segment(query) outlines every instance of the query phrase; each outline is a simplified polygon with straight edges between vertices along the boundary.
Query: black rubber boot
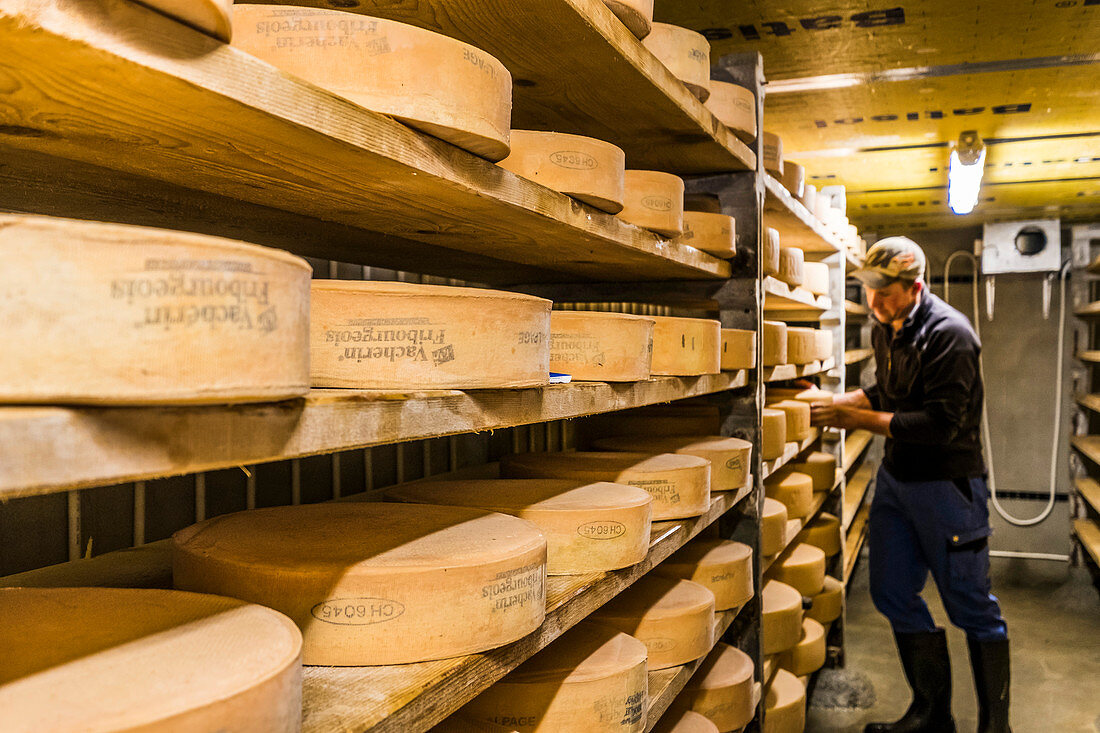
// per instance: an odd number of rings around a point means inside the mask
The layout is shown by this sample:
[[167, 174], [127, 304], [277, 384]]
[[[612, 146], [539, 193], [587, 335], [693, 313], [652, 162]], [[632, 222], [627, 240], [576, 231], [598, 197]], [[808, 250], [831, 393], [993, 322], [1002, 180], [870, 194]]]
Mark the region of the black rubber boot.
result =
[[968, 643], [978, 702], [979, 712], [978, 733], [1012, 733], [1009, 724], [1009, 698], [1010, 676], [1009, 643], [1007, 639], [982, 642], [968, 637]]
[[907, 680], [913, 692], [913, 700], [904, 716], [894, 723], [872, 723], [865, 726], [864, 733], [955, 733], [956, 729], [950, 710], [951, 700], [951, 675], [945, 630], [937, 629], [936, 631], [911, 634], [895, 633], [895, 638]]

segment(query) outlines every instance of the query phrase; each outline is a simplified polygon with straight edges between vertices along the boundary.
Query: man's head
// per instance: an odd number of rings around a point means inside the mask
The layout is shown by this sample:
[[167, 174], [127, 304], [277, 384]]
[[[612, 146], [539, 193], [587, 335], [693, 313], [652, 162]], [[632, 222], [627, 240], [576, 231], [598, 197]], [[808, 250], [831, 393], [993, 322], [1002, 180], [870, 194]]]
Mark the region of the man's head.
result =
[[920, 247], [907, 237], [890, 237], [876, 242], [868, 251], [863, 266], [852, 274], [864, 283], [869, 307], [877, 319], [884, 323], [896, 323], [903, 320], [917, 303], [924, 286], [925, 256]]

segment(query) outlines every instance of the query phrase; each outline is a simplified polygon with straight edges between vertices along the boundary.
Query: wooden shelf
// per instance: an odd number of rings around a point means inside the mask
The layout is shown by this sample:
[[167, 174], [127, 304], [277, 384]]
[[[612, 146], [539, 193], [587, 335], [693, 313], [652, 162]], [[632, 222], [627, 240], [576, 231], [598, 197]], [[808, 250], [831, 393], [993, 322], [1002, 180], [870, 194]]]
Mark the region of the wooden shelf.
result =
[[847, 435], [844, 442], [843, 461], [842, 467], [846, 475], [856, 464], [870, 444], [874, 436], [871, 432], [864, 430], [855, 430]]
[[1100, 394], [1080, 394], [1076, 396], [1076, 402], [1082, 407], [1094, 412], [1100, 412]]
[[1079, 435], [1071, 438], [1071, 446], [1075, 449], [1085, 458], [1097, 465], [1100, 465], [1100, 435]]
[[1091, 318], [1100, 317], [1100, 301], [1094, 301], [1077, 308], [1074, 311], [1075, 316], [1082, 318]]
[[848, 366], [860, 363], [870, 359], [873, 355], [873, 349], [866, 348], [868, 349], [857, 349], [847, 350], [845, 353], [845, 365]]
[[871, 465], [864, 463], [855, 473], [850, 481], [846, 484], [843, 506], [842, 526], [846, 532], [850, 526], [863, 503], [870, 485], [874, 477], [874, 469]]
[[305, 399], [276, 403], [203, 407], [68, 408], [62, 407], [0, 407], [0, 499], [234, 467], [384, 444], [577, 417], [713, 393], [746, 385], [745, 371], [695, 377], [663, 377], [643, 382], [615, 384], [580, 382], [531, 389], [398, 392], [359, 390], [313, 390]]
[[870, 509], [870, 504], [864, 504], [857, 513], [846, 536], [844, 560], [844, 571], [843, 582], [846, 587], [850, 580], [861, 549], [866, 539], [868, 528], [868, 520]]
[[785, 246], [792, 246], [805, 250], [808, 259], [820, 259], [836, 253], [843, 248], [827, 229], [804, 205], [788, 192], [782, 184], [769, 174], [764, 173], [765, 187], [764, 226], [774, 228], [779, 232], [781, 243]]
[[793, 321], [819, 321], [823, 314], [831, 308], [831, 300], [826, 296], [816, 296], [806, 289], [801, 287], [793, 288], [772, 276], [766, 276], [761, 283], [764, 294], [765, 319]]
[[835, 366], [834, 358], [830, 358], [824, 361], [816, 361], [803, 365], [789, 364], [763, 368], [763, 379], [767, 382], [777, 382], [809, 376], [830, 370]]
[[1083, 362], [1100, 364], [1100, 350], [1086, 350], [1077, 352], [1075, 356], [1078, 360]]
[[770, 461], [762, 461], [762, 470], [763, 478], [766, 478], [797, 457], [813, 446], [820, 437], [821, 432], [819, 428], [812, 428], [810, 436], [804, 440], [799, 442], [788, 442], [785, 446], [783, 455]]
[[870, 314], [870, 310], [865, 306], [845, 299], [844, 306], [846, 315], [849, 320], [861, 320], [866, 319]]
[[1097, 515], [1100, 515], [1100, 482], [1090, 478], [1078, 478], [1075, 482], [1076, 491], [1079, 495]]
[[1091, 558], [1094, 564], [1100, 567], [1100, 526], [1090, 519], [1086, 518], [1073, 519], [1073, 534], [1081, 545]]
[[[3, 138], [2, 209], [118, 221], [217, 234], [335, 260], [469, 279], [485, 283], [596, 280], [724, 279], [730, 275], [730, 264], [686, 245], [671, 242], [506, 171], [489, 162], [320, 89], [135, 3], [100, 3], [93, 0], [15, 0], [0, 10], [0, 37], [11, 93], [5, 95], [5, 119], [19, 125]], [[507, 24], [519, 14], [538, 24], [546, 45], [600, 69], [604, 84], [573, 78], [550, 58], [540, 58], [547, 68], [587, 89], [594, 103], [607, 104], [609, 90], [618, 101], [647, 108], [663, 97], [656, 89], [644, 96], [607, 80], [609, 55], [574, 54], [559, 25], [546, 34], [546, 8], [526, 12], [477, 11]], [[623, 34], [600, 29], [611, 17], [598, 0], [556, 0], [557, 19], [580, 31], [621, 41]], [[701, 126], [715, 123], [685, 88], [674, 95], [699, 114], [692, 127], [703, 156], [728, 170], [738, 158], [714, 140], [725, 133], [704, 134]], [[615, 120], [642, 118], [661, 130], [660, 145], [651, 137], [638, 145], [680, 156], [662, 115], [623, 115], [619, 105], [607, 105]], [[651, 71], [657, 61], [634, 41], [632, 61]], [[58, 94], [49, 85], [55, 79], [83, 79]], [[631, 72], [620, 48], [613, 66]], [[454, 0], [465, 9], [450, 17], [470, 15], [472, 5]], [[518, 49], [535, 43], [534, 35], [515, 44]], [[432, 4], [435, 19], [448, 17]], [[658, 77], [672, 79], [662, 67]]]

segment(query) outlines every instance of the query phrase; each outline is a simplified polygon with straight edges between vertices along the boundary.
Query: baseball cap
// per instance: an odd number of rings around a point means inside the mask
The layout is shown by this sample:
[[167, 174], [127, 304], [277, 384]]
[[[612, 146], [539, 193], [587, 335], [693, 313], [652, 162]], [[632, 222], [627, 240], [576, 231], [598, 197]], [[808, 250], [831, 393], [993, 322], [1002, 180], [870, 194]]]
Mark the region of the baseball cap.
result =
[[917, 280], [924, 276], [926, 261], [921, 247], [907, 237], [896, 236], [879, 240], [867, 252], [863, 266], [851, 274], [870, 288], [877, 289], [886, 287], [898, 280]]

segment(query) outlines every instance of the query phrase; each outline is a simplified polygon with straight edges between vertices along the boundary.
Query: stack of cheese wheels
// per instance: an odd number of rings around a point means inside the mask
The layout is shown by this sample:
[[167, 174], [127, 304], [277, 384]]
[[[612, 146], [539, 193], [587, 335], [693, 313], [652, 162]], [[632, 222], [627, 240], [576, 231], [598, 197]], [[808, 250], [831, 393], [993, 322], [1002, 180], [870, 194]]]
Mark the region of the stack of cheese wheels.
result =
[[826, 576], [823, 591], [812, 598], [812, 607], [806, 611], [806, 616], [824, 624], [830, 623], [836, 620], [841, 616], [844, 594], [844, 585], [842, 581], [831, 576]]
[[741, 489], [746, 485], [750, 463], [752, 443], [737, 438], [721, 436], [620, 436], [610, 438], [596, 439], [592, 446], [598, 450], [652, 453], [673, 453], [695, 456], [708, 460], [710, 464], [711, 491], [727, 491]]
[[815, 335], [816, 330], [812, 328], [791, 326], [787, 328], [787, 359], [789, 363], [800, 365], [808, 364], [815, 361], [816, 349]]
[[779, 656], [779, 666], [797, 676], [803, 676], [811, 674], [824, 666], [826, 655], [825, 628], [818, 622], [810, 618], [804, 618], [802, 624], [802, 636], [798, 644]]
[[581, 622], [463, 707], [461, 713], [463, 717], [512, 726], [518, 731], [547, 733], [575, 730], [612, 733], [641, 733], [646, 723], [647, 675], [647, 648], [641, 641], [610, 626], [589, 622]]
[[805, 179], [805, 168], [801, 165], [784, 159], [783, 164], [783, 174], [781, 181], [784, 186], [793, 197], [797, 198], [801, 198], [804, 189]]
[[720, 731], [736, 731], [747, 725], [752, 718], [755, 710], [754, 689], [754, 666], [751, 658], [739, 649], [720, 642], [713, 649], [670, 706], [672, 710], [690, 709], [703, 715], [713, 722]]
[[804, 262], [803, 267], [803, 286], [808, 290], [815, 295], [829, 295], [829, 267], [826, 263], [818, 262]]
[[360, 105], [369, 110], [389, 115], [411, 126], [495, 162], [509, 155], [512, 76], [499, 61], [478, 48], [434, 32], [398, 22], [341, 11], [282, 5], [236, 4], [233, 10], [233, 45], [274, 65]]
[[652, 316], [655, 323], [653, 334], [653, 351], [651, 373], [655, 375], [678, 376], [693, 376], [721, 372], [721, 321], [707, 319], [664, 316]]
[[[814, 492], [831, 490], [836, 482], [836, 472], [837, 466], [836, 457], [832, 454], [820, 451], [815, 451], [788, 465], [792, 470], [809, 475], [813, 482], [813, 488]], [[801, 401], [784, 401], [771, 406], [775, 407]], [[805, 406], [809, 409], [809, 404], [802, 402]]]
[[788, 355], [787, 325], [780, 321], [763, 321], [762, 341], [762, 362], [764, 367], [782, 365], [787, 363]]
[[0, 320], [3, 325], [4, 348], [0, 350], [0, 403], [197, 404], [282, 400], [305, 395], [309, 386], [309, 264], [282, 251], [214, 237], [148, 228], [25, 215], [0, 215]]
[[779, 262], [781, 246], [779, 232], [775, 229], [770, 227], [765, 229], [765, 236], [761, 244], [761, 250], [760, 255], [762, 262], [763, 275], [767, 276], [774, 276], [778, 274], [780, 265]]
[[821, 549], [828, 558], [839, 554], [841, 548], [840, 537], [840, 521], [837, 516], [823, 512], [805, 527], [799, 537], [801, 541]]
[[485, 289], [385, 282], [314, 280], [312, 284], [311, 331], [312, 382], [315, 387], [346, 387], [366, 389], [467, 389], [541, 386], [548, 383], [551, 301], [526, 295]]
[[719, 213], [685, 211], [683, 215], [683, 232], [679, 241], [720, 258], [731, 258], [736, 254], [735, 245], [735, 221], [733, 217]]
[[711, 94], [706, 101], [707, 108], [742, 141], [749, 143], [755, 139], [757, 130], [755, 96], [751, 90], [733, 83], [711, 80], [710, 85]]
[[833, 333], [825, 329], [815, 329], [814, 339], [815, 351], [814, 355], [816, 360], [823, 361], [833, 356]]
[[780, 247], [779, 264], [777, 278], [794, 288], [803, 284], [804, 251], [795, 247]]
[[652, 517], [654, 521], [699, 516], [709, 509], [710, 464], [707, 460], [689, 455], [624, 452], [558, 452], [552, 453], [525, 453], [504, 456], [501, 461], [502, 476], [517, 478], [562, 478], [587, 481], [608, 481], [642, 488], [653, 496]]
[[578, 437], [583, 439], [584, 445], [590, 446], [592, 441], [604, 437], [629, 435], [644, 436], [672, 436], [694, 435], [701, 436], [718, 434], [721, 430], [721, 420], [718, 408], [713, 406], [669, 404], [646, 407], [620, 412], [591, 416], [578, 426]]
[[563, 133], [521, 130], [511, 130], [510, 154], [498, 164], [503, 168], [611, 214], [616, 214], [623, 210], [625, 154], [618, 146], [593, 138]]
[[153, 589], [76, 588], [0, 588], [0, 650], [0, 708], [4, 731], [162, 731], [170, 733], [205, 730], [231, 730], [246, 733], [296, 733], [301, 727], [301, 635], [290, 619], [267, 608], [224, 597]]
[[624, 174], [624, 206], [617, 216], [622, 220], [669, 238], [680, 236], [683, 232], [683, 214], [684, 184], [683, 179], [668, 173], [644, 170], [627, 170]]
[[776, 580], [769, 580], [764, 586], [761, 596], [763, 610], [761, 620], [764, 655], [776, 654], [794, 646], [801, 640], [803, 614], [801, 594], [790, 586]]
[[644, 489], [607, 482], [584, 483], [573, 480], [551, 479], [470, 479], [441, 481], [426, 480], [400, 485], [386, 491], [387, 498], [405, 502], [471, 507], [516, 516], [534, 523], [547, 539], [547, 575], [564, 575], [613, 570], [636, 564], [646, 557], [649, 548], [652, 498]]
[[643, 43], [672, 74], [679, 80], [701, 101], [706, 101], [710, 94], [710, 44], [702, 34], [682, 27], [664, 23], [653, 23], [651, 33], [645, 37]]
[[544, 618], [546, 541], [536, 525], [516, 517], [461, 507], [372, 502], [319, 504], [261, 509], [220, 516], [179, 531], [173, 537], [172, 555], [174, 583], [180, 589], [217, 593], [258, 603], [286, 613], [302, 630], [304, 664], [343, 666], [402, 664], [472, 654], [513, 642], [537, 628]]
[[811, 404], [802, 401], [794, 400], [784, 400], [767, 404], [772, 409], [782, 410], [785, 414], [787, 423], [786, 436], [787, 441], [795, 441], [800, 442], [809, 437], [811, 433], [810, 414]]
[[229, 42], [231, 37], [230, 12], [234, 0], [147, 0], [144, 4], [173, 17], [224, 42]]
[[709, 718], [691, 710], [669, 710], [659, 719], [652, 733], [720, 733], [719, 729]]
[[808, 183], [804, 184], [802, 196], [800, 197], [802, 202], [811, 215], [814, 213], [816, 207], [817, 193], [817, 187], [811, 184]]
[[774, 402], [789, 399], [804, 401], [811, 405], [825, 405], [832, 404], [833, 394], [816, 387], [806, 388], [768, 388], [767, 393], [767, 403], [770, 404]]
[[778, 669], [765, 697], [765, 705], [763, 733], [801, 733], [805, 730], [806, 709], [805, 688], [799, 678], [784, 669]]
[[714, 597], [707, 588], [691, 581], [650, 574], [643, 577], [612, 600], [592, 614], [592, 619], [609, 625], [638, 639], [646, 645], [648, 653], [648, 670], [662, 669], [687, 663], [705, 656], [713, 646]]
[[737, 329], [721, 329], [721, 350], [720, 365], [722, 370], [734, 370], [751, 369], [755, 367], [756, 355], [756, 332], [751, 330]]
[[825, 554], [820, 548], [804, 543], [794, 545], [785, 552], [772, 567], [770, 573], [773, 578], [794, 588], [803, 596], [811, 598], [823, 590], [825, 574]]
[[604, 0], [605, 4], [637, 38], [643, 39], [651, 32], [654, 7], [654, 0]]
[[761, 419], [761, 456], [764, 461], [770, 461], [782, 456], [787, 442], [787, 415], [781, 410], [769, 408], [763, 408]]
[[649, 379], [651, 372], [654, 319], [628, 314], [588, 311], [556, 311], [551, 312], [550, 326], [549, 371], [570, 374], [574, 381], [592, 381], [615, 382], [638, 381]]
[[813, 502], [813, 483], [811, 478], [807, 475], [784, 468], [768, 477], [765, 483], [765, 492], [768, 497], [776, 499], [786, 506], [789, 519], [797, 519], [806, 516], [811, 510]]
[[657, 572], [663, 575], [690, 580], [706, 587], [714, 594], [716, 610], [727, 610], [739, 607], [753, 597], [752, 563], [752, 550], [748, 545], [723, 539], [712, 540], [696, 539], [688, 543], [657, 567]]
[[788, 522], [788, 516], [786, 506], [777, 500], [770, 498], [765, 498], [760, 521], [760, 539], [761, 553], [766, 557], [774, 556], [782, 550], [786, 543], [786, 533]]
[[782, 178], [784, 168], [782, 139], [778, 135], [764, 131], [762, 137], [762, 149], [763, 163], [765, 170], [778, 180]]

